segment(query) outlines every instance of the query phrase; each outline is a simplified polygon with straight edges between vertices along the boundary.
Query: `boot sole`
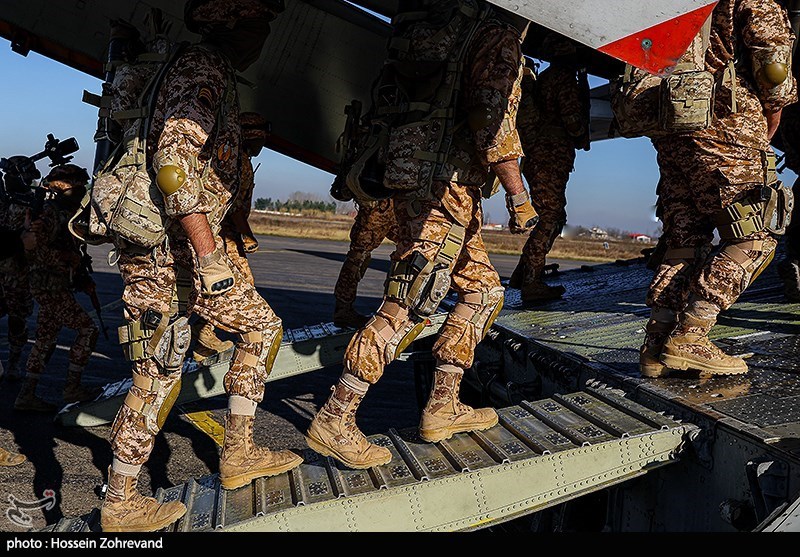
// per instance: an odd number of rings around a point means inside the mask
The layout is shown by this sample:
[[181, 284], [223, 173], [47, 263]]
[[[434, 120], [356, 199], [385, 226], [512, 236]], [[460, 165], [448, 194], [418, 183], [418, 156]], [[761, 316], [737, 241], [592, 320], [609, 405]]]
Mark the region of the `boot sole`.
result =
[[123, 525], [106, 527], [101, 525], [102, 532], [151, 532], [163, 529], [181, 519], [186, 514], [187, 510], [184, 508], [183, 512], [182, 512], [173, 518], [165, 519], [156, 523], [140, 527], [134, 527]]
[[343, 457], [339, 454], [320, 442], [306, 435], [305, 438], [308, 445], [311, 449], [323, 456], [333, 457], [352, 469], [368, 469], [373, 467], [387, 464], [391, 462], [391, 458], [385, 461], [378, 461], [370, 463], [357, 463], [349, 460]]
[[419, 436], [425, 441], [431, 443], [436, 443], [441, 441], [450, 439], [454, 435], [458, 433], [465, 433], [477, 431], [483, 431], [495, 426], [499, 421], [499, 417], [496, 417], [492, 424], [486, 424], [468, 428], [464, 427], [452, 428], [440, 428], [432, 430], [419, 429]]
[[640, 376], [648, 378], [661, 378], [668, 377], [673, 370], [673, 369], [661, 364], [640, 364]]
[[716, 367], [712, 368], [707, 366], [701, 362], [689, 358], [667, 354], [662, 354], [661, 361], [666, 367], [679, 370], [695, 370], [706, 374], [715, 375], [737, 375], [747, 373], [748, 369], [745, 364], [744, 369], [738, 368], [722, 368]]
[[302, 464], [303, 460], [299, 459], [296, 461], [292, 461], [280, 467], [269, 469], [269, 471], [261, 470], [224, 478], [220, 477], [220, 482], [222, 487], [227, 490], [234, 490], [249, 484], [254, 480], [263, 477], [269, 477], [281, 474], [290, 470]]

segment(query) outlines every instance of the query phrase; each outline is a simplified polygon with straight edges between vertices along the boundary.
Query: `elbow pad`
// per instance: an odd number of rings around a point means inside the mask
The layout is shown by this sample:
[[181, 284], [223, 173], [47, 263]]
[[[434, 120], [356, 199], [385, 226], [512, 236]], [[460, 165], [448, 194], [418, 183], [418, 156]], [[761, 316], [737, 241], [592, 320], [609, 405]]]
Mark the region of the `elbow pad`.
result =
[[790, 46], [776, 46], [771, 48], [753, 48], [751, 56], [753, 74], [757, 86], [761, 93], [771, 97], [787, 95], [791, 92], [792, 85], [791, 74], [792, 55]]

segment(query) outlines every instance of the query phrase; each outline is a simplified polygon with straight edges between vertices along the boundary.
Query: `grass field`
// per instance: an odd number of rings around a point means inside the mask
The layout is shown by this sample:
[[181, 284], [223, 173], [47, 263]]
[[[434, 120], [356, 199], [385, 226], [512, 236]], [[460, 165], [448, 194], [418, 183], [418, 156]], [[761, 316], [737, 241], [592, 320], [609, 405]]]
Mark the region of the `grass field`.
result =
[[[349, 241], [349, 233], [354, 218], [344, 215], [331, 215], [323, 217], [280, 215], [253, 211], [250, 217], [251, 226], [255, 233], [265, 235]], [[581, 238], [569, 239], [558, 237], [549, 255], [549, 258], [604, 262], [641, 257], [641, 249], [654, 246], [629, 241]], [[490, 253], [505, 254], [520, 254], [528, 235], [512, 235], [507, 230], [483, 230], [484, 243]]]

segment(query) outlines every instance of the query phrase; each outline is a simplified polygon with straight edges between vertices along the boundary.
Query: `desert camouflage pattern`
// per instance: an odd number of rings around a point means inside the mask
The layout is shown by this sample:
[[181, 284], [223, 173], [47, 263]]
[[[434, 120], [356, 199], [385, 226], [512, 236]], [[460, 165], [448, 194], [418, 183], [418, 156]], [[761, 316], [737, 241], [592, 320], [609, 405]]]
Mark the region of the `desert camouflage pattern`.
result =
[[[450, 264], [451, 287], [463, 301], [464, 294], [487, 293], [501, 286], [499, 276], [490, 261], [481, 236], [482, 216], [480, 192], [474, 187], [456, 183], [434, 184], [447, 190], [447, 198], [454, 202], [459, 202], [459, 215], [472, 215], [467, 222], [464, 245], [459, 255]], [[437, 200], [419, 200], [410, 195], [396, 196], [394, 209], [399, 227], [396, 248], [391, 257], [393, 261], [409, 260], [415, 251], [419, 251], [429, 259], [433, 259], [452, 226], [459, 221]], [[383, 373], [385, 366], [393, 360], [393, 350], [385, 350], [389, 341], [370, 326], [374, 318], [355, 334], [345, 353], [345, 371], [370, 384], [376, 383]], [[449, 315], [433, 348], [433, 355], [443, 362], [464, 368], [472, 365], [475, 347], [482, 337], [482, 331], [453, 311]], [[402, 301], [384, 297], [385, 302], [396, 302], [403, 310], [398, 317], [390, 316], [381, 307], [377, 314], [388, 321], [393, 331], [398, 332], [407, 329], [419, 320], [412, 317]], [[408, 215], [418, 209], [420, 214], [410, 219]]]
[[191, 15], [192, 19], [198, 23], [228, 23], [235, 22], [241, 19], [250, 19], [267, 18], [272, 15], [272, 11], [268, 9], [264, 3], [257, 0], [215, 0], [203, 3], [194, 10]]
[[525, 155], [522, 171], [529, 188], [532, 205], [540, 217], [540, 221], [530, 233], [521, 255], [524, 272], [522, 281], [531, 281], [541, 277], [546, 258], [567, 219], [566, 206], [566, 188], [577, 155], [573, 138], [581, 137], [586, 133], [589, 123], [583, 116], [581, 93], [575, 71], [552, 65], [539, 74], [535, 89], [532, 78], [524, 78], [523, 83], [523, 94], [518, 115], [518, 130]]
[[[187, 183], [173, 194], [165, 197], [166, 213], [172, 217], [196, 213], [205, 213], [212, 229], [218, 232], [226, 211], [239, 188], [241, 130], [238, 117], [239, 103], [231, 67], [222, 54], [194, 44], [184, 52], [168, 71], [157, 99], [148, 140], [148, 159], [153, 161], [153, 169], [157, 172], [163, 165], [176, 164], [186, 172]], [[180, 237], [184, 233], [177, 222], [173, 224], [169, 234]], [[218, 110], [230, 113], [221, 115], [219, 129], [216, 125]]]
[[[28, 318], [33, 312], [33, 299], [30, 288], [27, 260], [20, 254], [0, 260], [0, 297], [2, 301], [0, 307], [3, 311], [0, 315], [8, 315], [9, 319], [8, 339], [10, 348], [19, 353], [28, 341], [28, 330], [26, 324]], [[25, 207], [15, 204], [6, 204], [0, 200], [0, 226], [12, 230], [21, 230], [25, 221]]]
[[[667, 248], [695, 248], [697, 256], [690, 261], [666, 260], [657, 269], [647, 297], [647, 305], [683, 311], [690, 293], [725, 310], [732, 305], [749, 284], [752, 277], [744, 268], [719, 252], [711, 252], [714, 230], [713, 216], [733, 202], [754, 194], [766, 183], [766, 152], [770, 148], [764, 111], [774, 111], [797, 100], [795, 79], [788, 95], [759, 97], [760, 91], [746, 71], [737, 71], [738, 85], [736, 92], [738, 112], [730, 113], [730, 89], [724, 85], [718, 88], [715, 106], [715, 119], [709, 128], [688, 134], [682, 134], [654, 140], [661, 176], [657, 191], [659, 216], [663, 222]], [[714, 9], [709, 50], [706, 59], [706, 69], [715, 73], [722, 72], [736, 51], [737, 44], [743, 44], [743, 57], [748, 57], [747, 49], [792, 45], [792, 35], [785, 12], [772, 0], [722, 0]], [[746, 236], [736, 241], [763, 240], [760, 250], [744, 250], [754, 261], [766, 261], [776, 249], [777, 241], [767, 230]]]
[[350, 232], [350, 246], [344, 262], [340, 270], [334, 289], [334, 295], [337, 301], [344, 305], [352, 305], [356, 298], [358, 285], [366, 272], [370, 259], [370, 254], [386, 239], [396, 243], [398, 229], [392, 199], [385, 199], [372, 203], [360, 205]]

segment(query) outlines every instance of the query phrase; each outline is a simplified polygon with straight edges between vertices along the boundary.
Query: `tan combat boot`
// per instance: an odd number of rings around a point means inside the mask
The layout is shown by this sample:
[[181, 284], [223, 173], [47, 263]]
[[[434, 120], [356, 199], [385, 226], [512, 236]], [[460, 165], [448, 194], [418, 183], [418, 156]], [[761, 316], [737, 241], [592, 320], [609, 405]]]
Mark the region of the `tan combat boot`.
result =
[[103, 388], [98, 386], [92, 387], [86, 387], [81, 384], [81, 378], [83, 370], [83, 366], [76, 364], [70, 363], [68, 369], [67, 378], [62, 396], [65, 403], [83, 402], [93, 400], [103, 392]]
[[136, 490], [137, 480], [137, 475], [126, 475], [113, 471], [113, 465], [108, 468], [109, 477], [107, 491], [101, 509], [101, 527], [104, 532], [147, 532], [156, 531], [164, 528], [183, 517], [187, 510], [186, 506], [180, 501], [172, 501], [159, 504], [155, 498], [143, 496]]
[[371, 318], [356, 311], [351, 304], [344, 304], [337, 301], [336, 304], [334, 313], [333, 322], [336, 327], [345, 328], [350, 328], [359, 329], [365, 325]]
[[289, 450], [272, 451], [255, 445], [253, 438], [253, 432], [254, 416], [235, 414], [228, 411], [226, 417], [223, 448], [220, 459], [220, 481], [223, 488], [230, 490], [247, 485], [257, 478], [278, 475], [299, 466], [303, 461], [302, 457]]
[[522, 282], [521, 290], [521, 299], [524, 304], [535, 305], [545, 303], [549, 301], [560, 299], [565, 292], [565, 287], [561, 285], [551, 286], [538, 279], [531, 281]]
[[10, 451], [0, 447], [0, 467], [7, 467], [16, 466], [26, 461], [26, 457], [24, 455]]
[[27, 373], [25, 381], [22, 386], [14, 403], [14, 409], [18, 411], [35, 412], [48, 413], [55, 412], [59, 409], [56, 405], [49, 403], [35, 395], [39, 376], [38, 374]]
[[420, 437], [424, 440], [433, 443], [448, 439], [457, 433], [484, 430], [492, 427], [498, 423], [498, 416], [494, 409], [488, 408], [475, 409], [460, 402], [459, 397], [460, 384], [463, 377], [463, 370], [454, 365], [439, 362], [434, 373], [434, 379], [430, 395], [426, 406], [422, 412], [419, 430]]
[[386, 448], [370, 443], [355, 423], [355, 413], [368, 388], [369, 384], [348, 373], [344, 373], [332, 388], [332, 394], [313, 419], [305, 437], [310, 448], [322, 455], [334, 457], [349, 467], [356, 469], [364, 469], [389, 463], [392, 459], [392, 453]]
[[695, 302], [681, 316], [679, 325], [667, 338], [663, 346], [662, 353], [660, 359], [661, 363], [670, 368], [684, 370], [692, 369], [707, 374], [723, 375], [740, 374], [746, 373], [748, 369], [746, 362], [741, 358], [727, 355], [709, 340], [708, 335], [716, 321], [716, 315], [720, 310], [708, 302]]
[[232, 349], [235, 344], [231, 341], [223, 341], [216, 336], [214, 325], [204, 319], [200, 319], [192, 325], [192, 335], [196, 342], [193, 351], [192, 357], [196, 362], [201, 363], [207, 358]]
[[677, 324], [677, 313], [666, 308], [652, 308], [650, 318], [645, 328], [645, 339], [640, 349], [640, 376], [652, 378], [667, 377], [671, 371], [660, 360], [663, 346], [668, 334], [672, 332]]

